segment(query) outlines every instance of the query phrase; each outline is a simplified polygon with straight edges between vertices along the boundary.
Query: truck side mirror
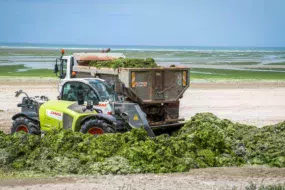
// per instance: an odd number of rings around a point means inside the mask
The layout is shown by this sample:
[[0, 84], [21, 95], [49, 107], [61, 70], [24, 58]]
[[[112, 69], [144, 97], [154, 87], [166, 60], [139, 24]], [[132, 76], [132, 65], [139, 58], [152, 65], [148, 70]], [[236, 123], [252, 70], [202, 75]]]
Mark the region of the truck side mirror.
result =
[[56, 73], [56, 75], [59, 71], [57, 61], [56, 59], [56, 63], [54, 67], [54, 73]]

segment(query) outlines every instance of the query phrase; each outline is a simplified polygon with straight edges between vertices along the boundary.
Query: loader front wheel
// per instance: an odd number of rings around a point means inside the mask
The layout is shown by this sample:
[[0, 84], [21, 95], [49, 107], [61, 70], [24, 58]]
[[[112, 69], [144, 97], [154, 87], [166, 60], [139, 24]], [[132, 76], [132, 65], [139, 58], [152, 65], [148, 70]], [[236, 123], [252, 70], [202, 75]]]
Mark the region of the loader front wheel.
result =
[[88, 133], [94, 135], [101, 135], [105, 133], [112, 133], [115, 131], [111, 128], [110, 124], [107, 124], [104, 120], [96, 119], [90, 119], [83, 123], [82, 127], [81, 128], [80, 132], [84, 133]]
[[14, 120], [11, 130], [12, 135], [13, 133], [22, 131], [26, 133], [37, 135], [40, 135], [41, 132], [40, 131], [39, 125], [34, 121], [31, 120], [25, 117], [19, 117]]

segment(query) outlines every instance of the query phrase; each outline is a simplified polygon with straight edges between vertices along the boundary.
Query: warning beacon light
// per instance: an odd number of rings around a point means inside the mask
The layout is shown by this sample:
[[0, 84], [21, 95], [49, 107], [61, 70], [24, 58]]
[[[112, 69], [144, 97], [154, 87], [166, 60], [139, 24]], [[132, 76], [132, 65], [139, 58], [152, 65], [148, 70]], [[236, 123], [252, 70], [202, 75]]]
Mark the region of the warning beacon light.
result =
[[64, 49], [61, 49], [61, 54], [64, 55], [65, 51]]

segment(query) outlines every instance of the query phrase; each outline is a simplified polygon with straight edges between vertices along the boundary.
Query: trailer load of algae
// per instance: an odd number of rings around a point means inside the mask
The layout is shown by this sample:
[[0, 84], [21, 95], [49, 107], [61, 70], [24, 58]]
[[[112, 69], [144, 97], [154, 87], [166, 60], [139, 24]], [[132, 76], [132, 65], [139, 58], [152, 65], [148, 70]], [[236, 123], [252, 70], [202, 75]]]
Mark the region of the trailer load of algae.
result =
[[161, 135], [151, 139], [143, 129], [133, 129], [132, 131], [125, 133], [108, 134], [99, 136], [94, 136], [87, 134], [76, 133], [69, 130], [54, 131], [41, 137], [34, 135], [29, 135], [22, 133], [18, 133], [13, 135], [0, 133], [0, 170], [5, 172], [14, 171], [18, 172], [25, 171], [38, 173], [57, 174], [118, 174], [141, 173], [160, 173], [185, 172], [195, 168], [236, 166], [249, 165], [262, 165], [278, 167], [285, 167], [285, 122], [270, 126], [266, 126], [262, 128], [235, 123], [228, 120], [223, 120], [210, 113], [200, 113], [191, 118], [181, 129], [172, 135]]
[[111, 68], [115, 69], [120, 68], [153, 68], [158, 67], [158, 66], [153, 58], [140, 59], [134, 58], [122, 58], [118, 59], [105, 61], [91, 61], [88, 66], [92, 66], [98, 68]]

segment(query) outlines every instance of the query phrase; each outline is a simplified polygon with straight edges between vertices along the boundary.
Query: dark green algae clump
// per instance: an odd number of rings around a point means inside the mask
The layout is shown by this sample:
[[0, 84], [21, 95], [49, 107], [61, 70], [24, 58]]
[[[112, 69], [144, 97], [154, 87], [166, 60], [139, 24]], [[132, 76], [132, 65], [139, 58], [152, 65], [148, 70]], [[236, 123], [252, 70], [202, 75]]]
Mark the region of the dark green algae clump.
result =
[[29, 171], [53, 174], [117, 174], [140, 173], [160, 173], [183, 172], [188, 171], [193, 168], [251, 165], [263, 165], [279, 167], [285, 167], [285, 122], [275, 125], [259, 128], [232, 122], [228, 120], [222, 120], [210, 113], [200, 113], [191, 118], [181, 129], [171, 136], [167, 135], [161, 135], [154, 138], [149, 138], [143, 129], [135, 129], [129, 132], [121, 134], [109, 134], [96, 137], [88, 134], [75, 133], [69, 130], [54, 131], [54, 132], [47, 134], [43, 137], [21, 133], [11, 135], [0, 132], [0, 170], [7, 171]]

